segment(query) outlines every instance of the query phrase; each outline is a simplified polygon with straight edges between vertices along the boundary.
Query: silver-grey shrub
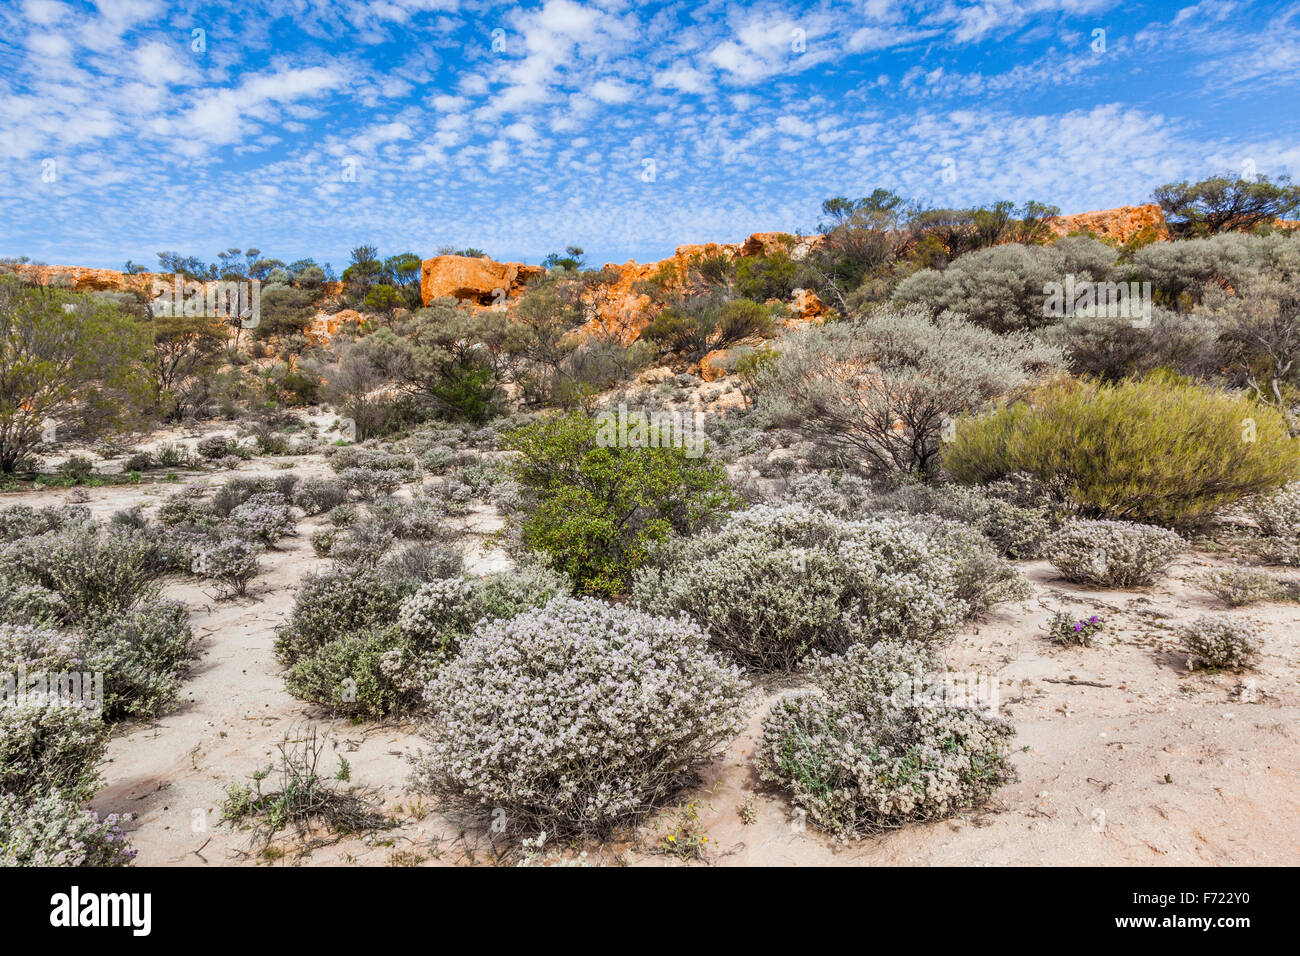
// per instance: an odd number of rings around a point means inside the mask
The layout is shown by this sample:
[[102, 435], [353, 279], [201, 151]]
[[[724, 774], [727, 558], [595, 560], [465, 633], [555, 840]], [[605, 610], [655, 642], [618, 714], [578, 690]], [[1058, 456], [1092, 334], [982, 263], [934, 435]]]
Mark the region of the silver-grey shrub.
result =
[[1076, 237], [1061, 240], [1051, 246], [1000, 245], [959, 256], [944, 270], [925, 269], [903, 280], [892, 293], [891, 302], [895, 307], [922, 306], [935, 315], [961, 315], [977, 325], [995, 332], [1025, 331], [1038, 328], [1052, 321], [1044, 314], [1045, 286], [1053, 282], [1062, 283], [1067, 275], [1075, 275], [1079, 280], [1098, 281], [1107, 279], [1118, 254], [1114, 248], [1091, 238]]
[[1004, 396], [1063, 365], [1061, 353], [1026, 334], [998, 335], [955, 317], [933, 318], [921, 309], [913, 308], [853, 322], [834, 323], [805, 330], [783, 340], [774, 365], [764, 378], [758, 406], [804, 436], [877, 472], [935, 473], [946, 423], [984, 408], [995, 397]]
[[108, 735], [107, 727], [98, 715], [79, 703], [57, 696], [28, 692], [0, 699], [0, 793], [15, 794], [26, 799], [57, 792], [75, 800], [88, 799], [100, 785], [97, 768], [103, 757]]
[[976, 531], [938, 518], [886, 514], [851, 522], [795, 503], [781, 506], [758, 506], [732, 515], [716, 530], [673, 542], [633, 577], [632, 597], [640, 607], [659, 614], [687, 613], [707, 631], [714, 646], [747, 665], [764, 669], [790, 669], [813, 649], [840, 652], [855, 643], [889, 639], [929, 641], [950, 635], [965, 621], [998, 601], [1025, 596], [1025, 584]]
[[1237, 669], [1249, 667], [1255, 663], [1260, 652], [1259, 627], [1251, 622], [1224, 615], [1203, 615], [1179, 629], [1180, 642], [1189, 655], [1189, 667], [1207, 669]]
[[944, 693], [935, 691], [940, 664], [923, 647], [887, 642], [856, 646], [839, 658], [818, 659], [807, 672], [817, 690], [778, 700], [763, 722], [763, 738], [756, 756], [760, 779], [785, 789], [812, 824], [840, 838], [853, 838], [918, 821], [937, 819], [984, 804], [997, 788], [1014, 778], [1008, 742], [1014, 731], [1010, 724], [979, 709], [952, 702]]
[[348, 500], [348, 490], [340, 480], [322, 477], [306, 477], [299, 482], [293, 493], [293, 503], [304, 511], [308, 516], [323, 514]]
[[1130, 588], [1147, 586], [1188, 547], [1187, 541], [1175, 532], [1155, 526], [1126, 521], [1077, 519], [1068, 522], [1043, 544], [1043, 555], [1070, 581], [1102, 587]]
[[744, 701], [750, 688], [737, 669], [714, 657], [700, 628], [684, 618], [664, 618], [590, 599], [558, 598], [542, 608], [481, 626], [462, 643], [460, 655], [438, 672], [426, 691], [432, 717], [425, 732], [429, 747], [415, 759], [415, 783], [453, 808], [486, 819], [499, 807], [508, 830], [520, 837], [546, 833], [601, 835], [670, 799], [700, 766], [718, 754], [745, 725]]
[[1255, 519], [1260, 535], [1256, 542], [1257, 550], [1264, 559], [1277, 564], [1293, 566], [1300, 566], [1300, 482], [1293, 482], [1273, 494], [1253, 501], [1247, 507], [1247, 511]]

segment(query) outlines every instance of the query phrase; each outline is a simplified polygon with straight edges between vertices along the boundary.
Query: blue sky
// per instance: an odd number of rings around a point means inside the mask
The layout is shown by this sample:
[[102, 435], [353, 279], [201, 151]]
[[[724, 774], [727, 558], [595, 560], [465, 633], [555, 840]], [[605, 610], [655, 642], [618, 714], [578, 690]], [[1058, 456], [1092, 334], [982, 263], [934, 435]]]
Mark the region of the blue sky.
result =
[[736, 241], [753, 231], [815, 229], [822, 199], [885, 187], [944, 206], [1033, 197], [1073, 212], [1143, 201], [1159, 182], [1250, 166], [1261, 174], [1300, 173], [1300, 4], [1263, 2], [1139, 3], [1086, 0], [641, 4], [568, 0], [515, 4], [470, 0], [253, 0], [236, 2], [3, 0], [0, 4], [0, 254], [53, 263], [119, 267], [128, 258], [151, 265], [164, 248], [211, 259], [223, 248], [255, 246], [284, 261], [310, 256], [341, 269], [352, 246], [365, 242], [427, 256], [443, 245], [479, 246], [498, 258], [533, 262], [568, 244], [583, 246], [593, 262], [661, 259], [683, 242]]

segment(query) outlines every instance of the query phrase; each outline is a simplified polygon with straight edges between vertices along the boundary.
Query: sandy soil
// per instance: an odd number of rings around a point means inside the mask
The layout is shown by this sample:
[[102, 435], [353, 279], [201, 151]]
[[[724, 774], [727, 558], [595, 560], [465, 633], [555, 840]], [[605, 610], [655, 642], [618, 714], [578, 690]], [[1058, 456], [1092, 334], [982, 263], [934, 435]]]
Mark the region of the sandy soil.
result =
[[[750, 727], [681, 799], [695, 802], [708, 840], [705, 860], [719, 865], [1297, 864], [1300, 856], [1300, 604], [1258, 605], [1232, 612], [1264, 626], [1264, 656], [1256, 671], [1242, 675], [1190, 673], [1172, 632], [1177, 623], [1222, 608], [1189, 579], [1219, 559], [1198, 553], [1184, 560], [1147, 592], [1101, 592], [1068, 585], [1044, 562], [1022, 564], [1035, 596], [1022, 604], [1007, 605], [955, 637], [946, 647], [951, 669], [998, 674], [1002, 713], [1018, 727], [1016, 764], [1021, 778], [978, 813], [843, 845], [799, 825], [784, 797], [759, 788], [750, 762], [763, 712], [784, 689], [756, 692]], [[491, 861], [487, 838], [461, 835], [427, 800], [407, 789], [408, 755], [420, 747], [416, 727], [334, 721], [286, 694], [272, 650], [275, 628], [286, 620], [302, 575], [322, 565], [307, 540], [322, 519], [310, 519], [262, 559], [265, 568], [246, 599], [218, 602], [193, 582], [170, 582], [167, 592], [188, 604], [203, 647], [177, 711], [149, 725], [125, 727], [112, 741], [103, 771], [107, 784], [91, 804], [101, 812], [131, 812], [131, 839], [142, 865], [454, 864]], [[269, 855], [252, 845], [249, 832], [219, 821], [226, 785], [268, 764], [285, 735], [300, 735], [310, 724], [329, 734], [329, 747], [351, 763], [351, 783], [372, 789], [398, 827], [304, 852], [295, 839], [278, 840]], [[0, 494], [0, 505], [82, 502], [100, 518], [136, 504], [154, 505], [176, 486], [160, 484]], [[671, 809], [645, 823], [628, 844], [586, 848], [592, 862], [656, 866], [679, 861], [656, 851], [678, 811]], [[1096, 648], [1061, 648], [1047, 641], [1043, 626], [1056, 607], [1105, 616], [1109, 625]], [[481, 571], [502, 565], [503, 554], [480, 549], [470, 537], [470, 568]], [[471, 521], [480, 532], [499, 527], [500, 517], [483, 508]], [[294, 459], [299, 475], [325, 470], [317, 455]], [[238, 475], [278, 470], [261, 458], [240, 467]], [[750, 800], [754, 822], [742, 822], [740, 808]]]

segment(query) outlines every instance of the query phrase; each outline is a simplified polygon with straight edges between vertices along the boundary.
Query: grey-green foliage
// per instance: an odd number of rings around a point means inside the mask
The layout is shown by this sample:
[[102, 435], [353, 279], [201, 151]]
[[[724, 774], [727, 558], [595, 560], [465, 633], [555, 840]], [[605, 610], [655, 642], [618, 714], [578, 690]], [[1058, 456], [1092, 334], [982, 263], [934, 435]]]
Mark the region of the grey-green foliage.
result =
[[950, 693], [937, 658], [918, 646], [883, 643], [856, 646], [842, 656], [815, 660], [806, 673], [817, 690], [779, 700], [764, 720], [762, 741], [756, 755], [760, 778], [785, 789], [813, 824], [841, 838], [853, 838], [918, 821], [936, 819], [983, 804], [997, 788], [1015, 777], [1008, 742], [1014, 731], [1010, 724]]
[[975, 530], [931, 516], [884, 515], [851, 522], [798, 504], [760, 506], [732, 515], [719, 529], [669, 544], [634, 579], [632, 597], [640, 607], [661, 614], [687, 613], [706, 629], [714, 645], [747, 665], [765, 669], [790, 669], [813, 650], [841, 651], [856, 643], [889, 639], [927, 641], [949, 635], [965, 621], [1001, 601], [1026, 595], [1025, 584]]
[[960, 315], [979, 326], [998, 332], [1036, 329], [1051, 322], [1044, 311], [1047, 284], [1064, 282], [1067, 275], [1074, 275], [1078, 280], [1107, 281], [1117, 257], [1116, 249], [1092, 238], [1066, 237], [1049, 246], [1005, 244], [962, 255], [943, 270], [925, 269], [903, 280], [891, 295], [891, 304], [898, 308], [916, 304], [936, 315]]
[[995, 397], [1006, 395], [1064, 364], [1060, 351], [1026, 334], [998, 335], [955, 317], [933, 318], [922, 309], [913, 308], [895, 313], [879, 313], [868, 319], [812, 328], [784, 339], [777, 359], [762, 385], [760, 404], [778, 420], [823, 445], [882, 472], [912, 472], [929, 476], [936, 470], [945, 427], [959, 416], [977, 412]]
[[1300, 238], [1290, 232], [1280, 231], [1261, 236], [1239, 233], [1225, 233], [1206, 238], [1151, 244], [1135, 251], [1129, 263], [1119, 270], [1125, 279], [1150, 281], [1156, 294], [1165, 304], [1186, 309], [1200, 302], [1210, 289], [1236, 289], [1269, 279], [1293, 283], [1300, 278]]
[[300, 592], [289, 623], [277, 636], [277, 652], [287, 667], [286, 685], [295, 696], [324, 705], [341, 714], [371, 718], [410, 714], [421, 707], [421, 691], [432, 673], [456, 653], [461, 639], [479, 621], [511, 616], [569, 591], [568, 579], [562, 575], [534, 564], [477, 578], [452, 577], [424, 583], [395, 565], [385, 564], [379, 570], [353, 568], [309, 578]]

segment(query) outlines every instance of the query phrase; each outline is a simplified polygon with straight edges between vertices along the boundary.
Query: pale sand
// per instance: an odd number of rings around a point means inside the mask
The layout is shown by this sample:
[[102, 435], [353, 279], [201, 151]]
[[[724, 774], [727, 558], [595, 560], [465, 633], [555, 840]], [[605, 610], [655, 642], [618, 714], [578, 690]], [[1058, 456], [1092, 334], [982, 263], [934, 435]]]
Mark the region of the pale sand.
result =
[[[1002, 607], [949, 642], [945, 649], [952, 669], [1000, 674], [1003, 715], [1015, 721], [1019, 782], [1005, 787], [984, 811], [844, 845], [793, 825], [787, 800], [758, 787], [750, 761], [763, 711], [780, 691], [756, 693], [749, 730], [706, 770], [702, 784], [681, 797], [698, 803], [712, 862], [724, 865], [1141, 864], [1300, 864], [1300, 605], [1260, 605], [1230, 612], [1264, 625], [1264, 655], [1256, 671], [1239, 676], [1189, 674], [1172, 632], [1173, 624], [1222, 608], [1188, 579], [1217, 560], [1198, 553], [1180, 562], [1147, 592], [1096, 592], [1066, 584], [1042, 561], [1020, 565], [1035, 588], [1032, 601]], [[262, 558], [265, 569], [245, 599], [217, 603], [194, 582], [169, 582], [166, 592], [188, 604], [203, 647], [178, 710], [151, 725], [127, 728], [112, 740], [103, 770], [107, 784], [91, 805], [101, 812], [131, 812], [131, 841], [145, 865], [219, 865], [248, 862], [249, 833], [219, 822], [225, 786], [268, 764], [283, 736], [314, 722], [350, 762], [352, 783], [373, 788], [402, 826], [370, 837], [351, 837], [299, 857], [292, 840], [277, 841], [289, 851], [276, 864], [387, 864], [395, 850], [416, 853], [427, 863], [465, 863], [469, 846], [482, 863], [485, 838], [463, 839], [430, 801], [408, 790], [406, 754], [419, 749], [417, 728], [332, 721], [286, 693], [272, 649], [275, 627], [286, 620], [303, 574], [324, 566], [308, 545], [320, 518], [300, 521], [298, 533]], [[1096, 648], [1058, 648], [1042, 631], [1052, 607], [1106, 616], [1109, 625]], [[651, 865], [676, 862], [652, 851], [668, 828], [669, 811], [641, 826], [634, 844], [589, 848], [591, 860]], [[150, 485], [85, 489], [85, 502], [99, 518], [138, 503], [153, 506], [174, 486]], [[0, 495], [0, 505], [70, 503], [71, 489]], [[479, 573], [506, 563], [500, 551], [471, 552], [471, 568]], [[742, 824], [738, 810], [748, 790], [757, 790], [755, 824]], [[480, 532], [499, 527], [501, 518], [482, 508], [472, 520]], [[318, 455], [297, 459], [299, 475], [327, 471]], [[264, 459], [242, 465], [237, 474], [280, 473]], [[1253, 682], [1254, 703], [1242, 699], [1242, 682]], [[1092, 681], [1105, 687], [1054, 682]]]

